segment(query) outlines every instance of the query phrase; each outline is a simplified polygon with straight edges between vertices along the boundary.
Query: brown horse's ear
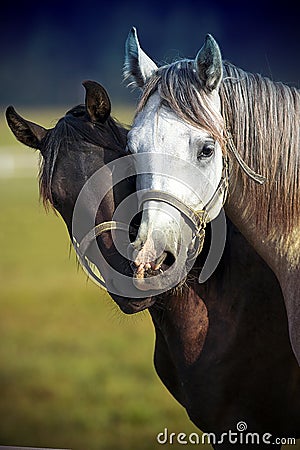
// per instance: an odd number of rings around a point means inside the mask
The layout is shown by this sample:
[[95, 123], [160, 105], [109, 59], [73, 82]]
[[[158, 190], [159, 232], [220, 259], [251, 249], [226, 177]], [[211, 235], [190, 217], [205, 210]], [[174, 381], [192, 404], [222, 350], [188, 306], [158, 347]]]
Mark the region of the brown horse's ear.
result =
[[82, 84], [86, 90], [86, 94], [85, 103], [87, 112], [92, 122], [104, 123], [110, 115], [111, 109], [111, 105], [109, 97], [105, 89], [99, 83], [92, 81], [84, 81]]
[[41, 126], [25, 119], [18, 114], [12, 106], [9, 106], [6, 111], [6, 116], [7, 122], [11, 130], [19, 141], [27, 146], [31, 147], [35, 149], [40, 149], [42, 139], [46, 136], [47, 130]]

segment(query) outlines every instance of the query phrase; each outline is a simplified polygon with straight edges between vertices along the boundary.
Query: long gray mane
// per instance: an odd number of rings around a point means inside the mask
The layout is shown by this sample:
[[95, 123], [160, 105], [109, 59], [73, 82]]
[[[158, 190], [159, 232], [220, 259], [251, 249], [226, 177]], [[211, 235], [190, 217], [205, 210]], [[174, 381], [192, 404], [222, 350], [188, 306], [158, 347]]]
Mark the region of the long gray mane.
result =
[[[257, 74], [247, 73], [230, 64], [224, 64], [225, 74], [220, 93], [224, 120], [233, 135], [236, 147], [248, 165], [258, 172], [266, 176], [267, 182], [264, 189], [262, 189], [246, 177], [243, 177], [243, 192], [241, 192], [241, 201], [247, 204], [246, 196], [255, 199], [256, 206], [255, 210], [245, 211], [245, 217], [250, 219], [254, 213], [257, 218], [257, 226], [267, 223], [268, 230], [277, 226], [277, 233], [281, 229], [290, 229], [299, 222], [300, 200], [300, 153], [299, 130], [300, 92], [296, 88], [287, 86], [280, 82], [274, 82]], [[232, 179], [238, 179], [235, 173]]]
[[[209, 93], [205, 91], [194, 71], [190, 60], [181, 60], [170, 65], [159, 68], [146, 84], [137, 111], [139, 112], [153, 93], [158, 90], [162, 100], [181, 118], [192, 125], [203, 128], [222, 144], [223, 152], [227, 151], [226, 137], [230, 130], [237, 150], [250, 167], [267, 178], [267, 182], [263, 189], [240, 172], [231, 174], [230, 188], [235, 189], [235, 180], [242, 179], [241, 201], [246, 205], [250, 203], [247, 199], [251, 198], [251, 208], [245, 209], [245, 218], [250, 220], [255, 214], [258, 227], [270, 229], [276, 227], [278, 233], [282, 229], [290, 229], [300, 221], [300, 164], [299, 129], [300, 92], [295, 88], [276, 82], [257, 74], [248, 73], [224, 61], [224, 75], [220, 90], [222, 111], [220, 116], [209, 100]], [[257, 207], [253, 209], [253, 201]]]

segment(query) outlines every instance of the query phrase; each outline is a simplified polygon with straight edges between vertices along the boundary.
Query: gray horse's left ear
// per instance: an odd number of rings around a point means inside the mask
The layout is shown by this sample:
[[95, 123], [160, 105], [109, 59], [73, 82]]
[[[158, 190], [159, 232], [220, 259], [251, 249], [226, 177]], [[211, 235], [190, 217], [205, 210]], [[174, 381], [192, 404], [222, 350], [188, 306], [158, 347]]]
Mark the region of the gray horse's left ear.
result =
[[82, 83], [86, 91], [85, 103], [87, 112], [92, 122], [104, 123], [108, 118], [111, 112], [111, 103], [108, 95], [106, 91], [103, 86], [96, 82], [87, 80]]
[[133, 86], [143, 87], [147, 79], [157, 70], [157, 66], [146, 54], [141, 48], [138, 40], [136, 28], [133, 27], [130, 31], [125, 44], [125, 51], [124, 72], [123, 70], [125, 80], [129, 79], [132, 82], [128, 83]]
[[223, 74], [223, 69], [222, 58], [221, 54], [220, 49], [214, 38], [209, 34], [206, 37], [205, 42], [203, 46], [199, 51], [196, 57], [194, 62], [195, 68], [202, 83], [210, 92], [218, 88], [221, 82]]

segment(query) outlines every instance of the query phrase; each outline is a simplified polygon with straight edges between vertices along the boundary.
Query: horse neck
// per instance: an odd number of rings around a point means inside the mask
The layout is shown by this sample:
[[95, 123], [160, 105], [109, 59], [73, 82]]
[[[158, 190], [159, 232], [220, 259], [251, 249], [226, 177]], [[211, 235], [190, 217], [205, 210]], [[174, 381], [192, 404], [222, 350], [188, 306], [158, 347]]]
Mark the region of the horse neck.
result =
[[208, 312], [204, 301], [193, 286], [186, 285], [182, 288], [178, 288], [174, 293], [163, 296], [161, 309], [156, 306], [149, 309], [157, 334], [161, 334], [171, 356], [176, 365], [181, 364], [188, 366], [194, 363], [200, 356], [204, 345], [208, 329]]
[[[285, 311], [281, 291], [278, 283], [273, 273], [244, 238], [229, 221], [226, 248], [221, 260], [215, 272], [205, 284], [198, 283], [197, 278], [200, 272], [195, 268], [193, 280], [188, 278], [185, 286], [182, 292], [178, 291], [163, 297], [161, 309], [155, 306], [149, 309], [158, 335], [165, 346], [172, 360], [178, 367], [194, 365], [197, 361], [200, 365], [213, 360], [218, 361], [231, 358], [235, 349], [252, 347], [253, 343], [249, 338], [249, 332], [253, 333], [253, 323], [256, 323], [255, 332], [256, 336], [261, 334], [264, 338], [255, 340], [260, 343], [267, 337], [282, 345], [284, 341], [289, 349], [285, 321]], [[254, 349], [261, 353], [261, 344]], [[274, 326], [278, 331], [278, 335], [273, 335]], [[248, 275], [245, 277], [245, 269]]]
[[[275, 83], [258, 75], [249, 74], [242, 71], [229, 64], [224, 64], [225, 78], [220, 91], [222, 106], [222, 112], [227, 128], [231, 133], [237, 150], [246, 163], [253, 169], [267, 178], [266, 183], [262, 186], [257, 184], [244, 174], [232, 156], [229, 187], [229, 195], [226, 205], [227, 214], [243, 234], [270, 265], [279, 263], [281, 253], [286, 253], [287, 249], [282, 248], [300, 225], [298, 212], [300, 207], [299, 182], [297, 171], [300, 164], [299, 139], [298, 125], [300, 105], [300, 95], [297, 89], [288, 87], [280, 83]], [[273, 260], [269, 261], [268, 255], [273, 252]]]

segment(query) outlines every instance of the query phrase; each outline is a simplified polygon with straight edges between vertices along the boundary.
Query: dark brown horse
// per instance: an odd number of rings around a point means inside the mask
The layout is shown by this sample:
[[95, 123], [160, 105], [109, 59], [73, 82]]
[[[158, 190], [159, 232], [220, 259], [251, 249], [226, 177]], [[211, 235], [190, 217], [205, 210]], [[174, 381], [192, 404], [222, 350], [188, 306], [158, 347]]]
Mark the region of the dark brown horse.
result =
[[[18, 140], [28, 146], [39, 150], [42, 160], [40, 172], [40, 194], [46, 207], [50, 204], [61, 216], [66, 224], [72, 244], [73, 242], [72, 218], [76, 201], [84, 185], [97, 170], [107, 165], [125, 154], [127, 130], [110, 116], [111, 107], [110, 100], [104, 88], [96, 82], [87, 81], [83, 83], [86, 90], [85, 105], [79, 105], [73, 108], [58, 122], [54, 128], [48, 130], [21, 117], [12, 106], [8, 107], [6, 112], [7, 122]], [[118, 184], [116, 189], [109, 189], [95, 215], [92, 210], [95, 203], [96, 194], [90, 190], [87, 194], [84, 213], [86, 221], [94, 221], [93, 225], [109, 221], [112, 217], [112, 213], [121, 201], [135, 190], [135, 184], [127, 178]], [[109, 232], [104, 232], [97, 237], [97, 243], [110, 266], [121, 272], [131, 274], [132, 270], [128, 261], [117, 253]], [[133, 313], [143, 310], [153, 303], [153, 299], [136, 299], [132, 300], [112, 293], [113, 298], [124, 313]], [[101, 179], [101, 183], [113, 185], [111, 172], [107, 180]], [[110, 283], [107, 275], [106, 286], [109, 291]], [[104, 265], [101, 269], [102, 275], [106, 275]]]
[[[154, 360], [156, 371], [166, 387], [186, 410], [190, 418], [203, 432], [216, 433], [206, 437], [216, 448], [232, 448], [265, 448], [269, 441], [279, 448], [281, 443], [276, 438], [300, 436], [300, 372], [289, 342], [287, 320], [281, 291], [275, 276], [233, 225], [229, 222], [226, 248], [217, 270], [205, 284], [198, 284], [199, 267], [203, 265], [209, 246], [210, 237], [207, 233], [203, 252], [198, 258], [194, 268], [181, 288], [152, 298], [132, 299], [112, 294], [113, 298], [124, 312], [133, 313], [148, 307], [155, 327], [156, 337]], [[77, 198], [86, 180], [100, 168], [125, 154], [127, 131], [110, 117], [110, 102], [105, 90], [95, 82], [86, 82], [86, 104], [75, 107], [62, 118], [53, 129], [48, 130], [23, 118], [10, 106], [7, 110], [8, 124], [19, 141], [40, 151], [42, 158], [40, 189], [43, 200], [53, 206], [61, 215], [67, 227], [72, 241], [72, 217]], [[111, 220], [116, 207], [127, 196], [136, 189], [131, 180], [125, 179], [122, 183], [111, 189], [102, 202], [95, 218], [95, 225]], [[109, 231], [97, 236], [97, 242], [108, 262], [116, 268], [132, 275], [132, 270], [128, 261], [116, 251]], [[85, 213], [89, 214], [89, 203]], [[164, 438], [170, 439], [165, 431]], [[91, 199], [95, 193], [90, 192]]]

